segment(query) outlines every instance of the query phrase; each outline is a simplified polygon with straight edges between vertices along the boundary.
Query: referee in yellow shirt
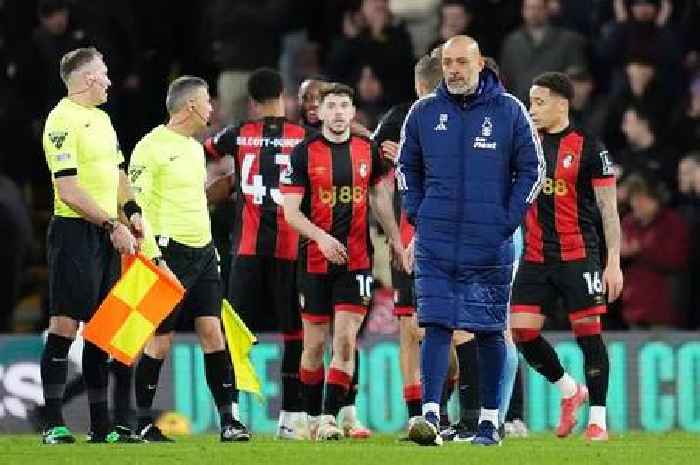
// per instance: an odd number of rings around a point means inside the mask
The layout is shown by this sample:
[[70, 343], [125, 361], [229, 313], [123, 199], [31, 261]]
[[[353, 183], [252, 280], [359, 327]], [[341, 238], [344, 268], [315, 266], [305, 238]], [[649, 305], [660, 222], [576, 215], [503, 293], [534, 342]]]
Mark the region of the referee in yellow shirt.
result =
[[151, 409], [163, 360], [169, 353], [176, 324], [184, 311], [191, 312], [204, 354], [206, 379], [220, 415], [221, 425], [221, 442], [246, 441], [250, 438], [247, 428], [233, 416], [232, 405], [235, 391], [231, 363], [221, 328], [220, 317], [223, 291], [218, 266], [218, 259], [212, 241], [210, 221], [205, 190], [207, 177], [205, 156], [202, 144], [192, 137], [205, 129], [212, 110], [206, 82], [198, 77], [184, 76], [173, 81], [169, 87], [166, 102], [169, 119], [168, 123], [157, 127], [141, 139], [134, 149], [129, 166], [129, 175], [137, 196], [151, 225], [165, 260], [187, 291], [183, 301], [160, 325], [155, 335], [147, 344], [135, 372], [135, 389], [139, 433], [146, 442], [171, 442], [154, 424]]
[[[102, 55], [95, 48], [83, 48], [70, 51], [61, 59], [60, 74], [69, 92], [48, 115], [43, 136], [43, 145], [48, 166], [52, 175], [54, 198], [54, 214], [49, 227], [47, 242], [49, 277], [49, 305], [50, 317], [47, 341], [41, 358], [41, 375], [45, 406], [46, 427], [42, 441], [47, 444], [73, 443], [75, 439], [65, 424], [61, 409], [66, 379], [68, 351], [75, 337], [79, 322], [89, 320], [118, 278], [120, 253], [133, 254], [141, 245], [144, 229], [141, 210], [132, 197], [116, 135], [108, 115], [97, 107], [107, 101], [107, 90], [110, 85]], [[112, 428], [107, 408], [107, 353], [85, 340], [83, 355], [83, 374], [88, 394], [91, 427], [88, 442], [129, 442], [137, 440], [126, 426]], [[118, 221], [120, 207], [130, 226]], [[159, 255], [151, 236], [151, 256]], [[129, 391], [122, 394], [129, 399]]]

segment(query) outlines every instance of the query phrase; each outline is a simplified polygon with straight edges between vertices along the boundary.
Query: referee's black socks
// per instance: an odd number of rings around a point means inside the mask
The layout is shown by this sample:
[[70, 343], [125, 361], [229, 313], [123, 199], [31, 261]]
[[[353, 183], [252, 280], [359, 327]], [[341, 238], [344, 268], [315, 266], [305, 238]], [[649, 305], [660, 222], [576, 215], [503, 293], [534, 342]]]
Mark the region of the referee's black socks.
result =
[[107, 353], [87, 340], [84, 342], [83, 355], [83, 376], [87, 390], [90, 414], [91, 431], [96, 434], [100, 435], [105, 434], [111, 429], [111, 423], [109, 417], [107, 395], [108, 378]]
[[140, 431], [153, 421], [152, 406], [158, 383], [160, 371], [163, 360], [151, 357], [144, 353], [138, 363], [135, 370], [135, 396], [137, 409], [138, 425], [138, 430]]
[[109, 365], [109, 370], [113, 373], [115, 382], [112, 391], [112, 395], [114, 414], [114, 424], [131, 428], [130, 414], [131, 410], [132, 386], [133, 372], [132, 368], [116, 360], [112, 360]]
[[233, 403], [234, 384], [230, 358], [227, 350], [220, 350], [220, 351], [204, 354], [205, 368], [205, 372], [208, 385], [220, 415], [221, 426], [230, 425], [233, 421], [232, 403]]
[[67, 374], [67, 355], [73, 339], [60, 336], [49, 332], [42, 355], [40, 366], [42, 385], [45, 402], [45, 419], [47, 427], [61, 426], [65, 424], [62, 414], [62, 406]]

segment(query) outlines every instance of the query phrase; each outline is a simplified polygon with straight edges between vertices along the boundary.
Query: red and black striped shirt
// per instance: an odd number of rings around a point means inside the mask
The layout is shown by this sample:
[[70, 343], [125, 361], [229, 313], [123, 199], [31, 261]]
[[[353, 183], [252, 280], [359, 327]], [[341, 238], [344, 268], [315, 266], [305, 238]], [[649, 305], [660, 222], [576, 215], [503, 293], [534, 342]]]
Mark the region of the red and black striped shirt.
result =
[[579, 260], [599, 256], [601, 244], [596, 225], [600, 218], [594, 192], [594, 186], [615, 186], [614, 169], [607, 151], [599, 141], [579, 129], [570, 127], [557, 134], [540, 134], [546, 162], [547, 177], [542, 190], [536, 201], [529, 207], [525, 219], [525, 243], [524, 260], [534, 262], [545, 263]]
[[330, 142], [320, 134], [315, 134], [306, 139], [293, 150], [292, 157], [292, 173], [288, 184], [283, 187], [284, 193], [304, 193], [301, 209], [311, 222], [330, 234], [346, 246], [349, 261], [342, 267], [330, 265], [314, 242], [302, 244], [302, 259], [306, 259], [306, 270], [310, 273], [327, 273], [332, 270], [349, 270], [370, 269], [372, 248], [369, 236], [368, 214], [369, 210], [368, 190], [387, 174], [387, 166], [382, 162], [377, 145], [365, 137], [352, 135], [348, 141], [341, 143]]
[[234, 254], [241, 256], [265, 256], [288, 260], [296, 260], [298, 251], [299, 235], [285, 220], [282, 205], [282, 197], [279, 186], [289, 175], [291, 152], [302, 141], [306, 132], [304, 128], [281, 117], [269, 117], [261, 120], [246, 122], [237, 127], [228, 127], [215, 136], [205, 141], [205, 148], [208, 154], [215, 159], [225, 155], [232, 155], [235, 161], [236, 212], [233, 240]]

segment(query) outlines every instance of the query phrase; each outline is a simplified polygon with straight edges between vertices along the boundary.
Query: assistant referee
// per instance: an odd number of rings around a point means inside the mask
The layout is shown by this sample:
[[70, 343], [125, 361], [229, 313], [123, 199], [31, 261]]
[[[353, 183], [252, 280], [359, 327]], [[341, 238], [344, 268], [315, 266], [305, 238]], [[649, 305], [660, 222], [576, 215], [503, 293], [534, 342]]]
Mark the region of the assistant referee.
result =
[[[97, 107], [106, 102], [110, 82], [102, 55], [95, 48], [80, 48], [64, 54], [60, 63], [60, 75], [67, 88], [67, 96], [60, 101], [49, 114], [43, 133], [43, 145], [48, 166], [51, 173], [54, 195], [54, 214], [49, 227], [47, 241], [49, 280], [49, 330], [41, 361], [42, 386], [46, 407], [46, 426], [42, 441], [47, 444], [71, 443], [76, 441], [62, 417], [62, 402], [66, 379], [68, 351], [75, 337], [79, 322], [89, 320], [118, 278], [119, 254], [132, 254], [140, 248], [144, 235], [144, 224], [139, 207], [132, 196], [116, 134], [108, 115]], [[107, 353], [85, 340], [83, 355], [83, 374], [88, 393], [91, 429], [88, 442], [129, 442], [135, 440], [128, 427], [112, 428], [107, 408]], [[159, 254], [151, 236], [143, 252], [152, 257]], [[129, 225], [118, 222], [120, 208]]]

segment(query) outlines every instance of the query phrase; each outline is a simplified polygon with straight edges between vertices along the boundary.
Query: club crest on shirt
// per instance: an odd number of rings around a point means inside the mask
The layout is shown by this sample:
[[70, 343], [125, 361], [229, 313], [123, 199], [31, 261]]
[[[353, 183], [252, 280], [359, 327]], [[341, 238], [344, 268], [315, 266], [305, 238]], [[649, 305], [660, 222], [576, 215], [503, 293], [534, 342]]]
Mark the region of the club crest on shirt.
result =
[[573, 157], [574, 158], [572, 154], [566, 154], [562, 161], [562, 164], [564, 168], [569, 168], [571, 165], [573, 161]]
[[56, 149], [61, 149], [64, 142], [66, 138], [68, 133], [63, 131], [56, 131], [52, 132], [49, 132], [48, 137], [49, 139]]
[[361, 162], [359, 168], [359, 173], [362, 178], [364, 178], [367, 176], [368, 172], [368, 166], [365, 162]]

